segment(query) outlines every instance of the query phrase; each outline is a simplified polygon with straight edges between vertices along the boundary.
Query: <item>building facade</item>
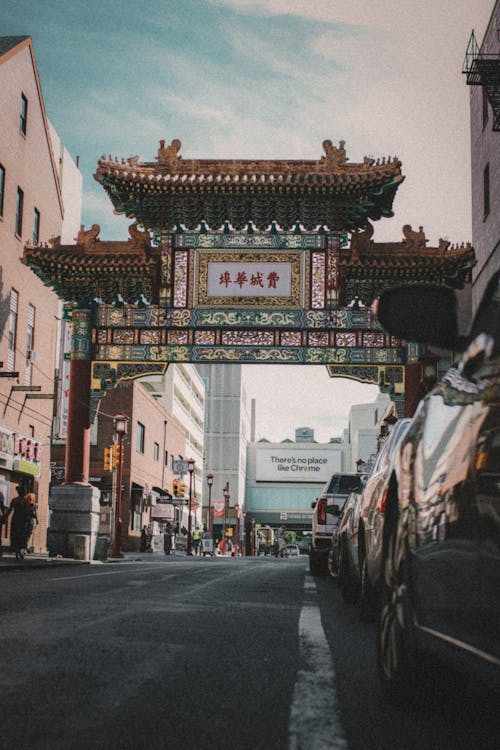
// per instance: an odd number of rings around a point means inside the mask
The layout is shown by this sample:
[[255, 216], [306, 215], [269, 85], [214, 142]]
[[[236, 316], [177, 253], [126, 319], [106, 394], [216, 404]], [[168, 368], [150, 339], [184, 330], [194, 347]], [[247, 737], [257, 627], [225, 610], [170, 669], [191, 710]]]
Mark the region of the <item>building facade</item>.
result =
[[[32, 548], [38, 552], [46, 549], [50, 471], [50, 447], [54, 402], [55, 363], [58, 347], [60, 304], [57, 298], [21, 261], [25, 244], [39, 245], [59, 236], [72, 237], [80, 221], [81, 199], [81, 174], [48, 122], [31, 37], [0, 37], [0, 373], [0, 492], [7, 504], [16, 493], [17, 484], [35, 492], [38, 504], [38, 523], [32, 539]], [[8, 527], [4, 532], [4, 544], [8, 543]], [[64, 153], [64, 162], [58, 161]]]
[[[229, 514], [231, 518], [235, 517], [234, 507], [237, 506], [239, 515], [243, 513], [245, 505], [245, 493], [247, 448], [250, 438], [250, 418], [246, 393], [243, 382], [241, 365], [215, 365], [198, 365], [197, 368], [205, 384], [206, 394], [205, 425], [205, 446], [203, 468], [203, 476], [206, 483], [208, 473], [213, 475], [213, 483], [210, 493], [210, 514], [212, 525], [222, 527], [224, 519], [220, 514], [214, 517], [213, 512], [214, 508], [213, 501], [224, 499], [223, 488], [229, 485]], [[209, 513], [208, 500], [208, 485], [206, 484], [203, 499], [204, 522], [208, 524]]]
[[477, 307], [490, 278], [500, 267], [500, 31], [500, 0], [496, 0], [483, 38], [479, 46], [471, 35], [464, 66], [470, 89], [471, 157], [472, 214], [472, 238], [477, 260], [473, 273], [473, 310]]
[[[314, 439], [314, 432], [309, 428], [297, 428], [294, 440], [286, 440], [275, 444], [264, 439], [249, 443], [247, 461], [246, 504], [247, 520], [275, 528], [282, 523], [295, 530], [307, 530], [311, 528], [312, 512], [311, 504], [333, 473], [344, 470], [343, 461], [343, 445], [334, 440], [328, 443], [317, 443]], [[304, 440], [306, 429], [309, 436], [309, 440]]]
[[195, 366], [188, 363], [169, 365], [165, 375], [160, 377], [156, 376], [144, 378], [142, 382], [153, 393], [159, 404], [181, 424], [186, 434], [185, 449], [176, 457], [186, 459], [194, 459], [193, 485], [192, 492], [197, 501], [197, 508], [194, 518], [196, 523], [201, 523], [201, 507], [203, 488], [204, 425], [205, 415], [205, 388], [204, 383]]

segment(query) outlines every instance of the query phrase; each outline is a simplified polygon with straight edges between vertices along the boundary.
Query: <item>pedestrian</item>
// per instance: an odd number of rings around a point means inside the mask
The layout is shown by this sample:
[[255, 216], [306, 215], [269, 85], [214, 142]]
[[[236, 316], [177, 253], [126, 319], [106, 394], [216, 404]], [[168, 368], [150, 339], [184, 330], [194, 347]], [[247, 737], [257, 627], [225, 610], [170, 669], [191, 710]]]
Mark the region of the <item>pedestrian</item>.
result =
[[26, 498], [31, 506], [31, 516], [28, 521], [29, 527], [29, 533], [27, 538], [26, 547], [26, 551], [29, 555], [34, 550], [34, 546], [32, 545], [34, 529], [38, 523], [37, 508], [36, 495], [32, 492], [26, 494]]
[[10, 533], [11, 549], [15, 554], [17, 558], [24, 559], [24, 551], [26, 548], [28, 539], [32, 529], [32, 517], [33, 512], [32, 505], [26, 497], [25, 491], [20, 485], [16, 489], [18, 494], [12, 500], [10, 504], [8, 514], [13, 514], [12, 517]]
[[147, 550], [147, 544], [148, 540], [147, 527], [145, 524], [142, 528], [141, 532], [140, 551], [142, 552], [146, 552]]
[[171, 526], [168, 521], [164, 530], [164, 551], [165, 555], [170, 555], [171, 551], [172, 543], [172, 531]]
[[193, 539], [194, 553], [196, 556], [200, 554], [201, 535], [201, 531], [198, 525], [193, 532]]
[[3, 526], [7, 524], [8, 517], [9, 513], [8, 509], [5, 505], [3, 493], [0, 493], [0, 558], [3, 554], [2, 535], [3, 537]]
[[286, 527], [282, 524], [278, 529], [278, 554], [282, 559], [286, 553], [286, 536], [285, 538]]

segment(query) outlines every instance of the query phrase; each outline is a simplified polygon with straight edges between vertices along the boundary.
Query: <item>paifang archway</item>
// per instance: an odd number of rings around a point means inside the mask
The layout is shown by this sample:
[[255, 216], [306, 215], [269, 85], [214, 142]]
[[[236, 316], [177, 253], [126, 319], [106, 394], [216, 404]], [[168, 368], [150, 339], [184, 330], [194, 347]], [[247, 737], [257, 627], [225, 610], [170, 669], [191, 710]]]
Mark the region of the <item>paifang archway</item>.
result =
[[471, 245], [452, 246], [442, 239], [436, 248], [429, 248], [422, 227], [416, 232], [406, 224], [400, 243], [374, 243], [372, 222], [392, 215], [393, 199], [403, 178], [398, 158], [364, 159], [362, 163], [349, 163], [343, 140], [337, 147], [325, 140], [324, 155], [317, 160], [220, 160], [184, 159], [180, 154], [181, 142], [175, 139], [169, 147], [162, 140], [155, 162], [101, 157], [95, 177], [108, 193], [115, 211], [134, 219], [127, 241], [100, 241], [98, 225], [80, 231], [75, 245], [62, 246], [57, 238], [45, 246], [26, 246], [23, 261], [65, 301], [73, 322], [73, 337], [66, 465], [67, 483], [88, 481], [88, 440], [91, 398], [100, 398], [119, 381], [165, 371], [170, 362], [324, 364], [332, 377], [349, 377], [388, 388], [402, 415], [407, 409], [412, 360], [403, 342], [383, 332], [370, 306], [384, 287], [404, 283], [438, 283], [460, 289], [469, 280], [475, 257]]

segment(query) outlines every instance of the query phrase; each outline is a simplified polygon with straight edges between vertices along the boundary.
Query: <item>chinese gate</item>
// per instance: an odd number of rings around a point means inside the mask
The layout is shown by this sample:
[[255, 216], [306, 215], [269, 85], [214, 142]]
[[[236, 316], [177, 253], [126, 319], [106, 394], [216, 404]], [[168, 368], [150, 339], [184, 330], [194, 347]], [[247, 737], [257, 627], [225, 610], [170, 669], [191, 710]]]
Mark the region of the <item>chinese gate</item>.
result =
[[415, 231], [406, 224], [401, 242], [374, 243], [372, 221], [392, 215], [392, 203], [402, 178], [400, 160], [364, 158], [363, 163], [349, 163], [342, 140], [337, 148], [329, 140], [323, 143], [325, 154], [318, 160], [184, 160], [179, 154], [181, 143], [175, 139], [169, 147], [162, 140], [155, 162], [101, 157], [95, 177], [107, 192], [116, 211], [134, 219], [127, 241], [101, 242], [97, 225], [79, 232], [75, 245], [61, 246], [57, 237], [46, 246], [26, 246], [23, 261], [65, 300], [73, 323], [73, 333], [66, 469], [67, 482], [87, 482], [90, 398], [100, 398], [120, 381], [165, 372], [170, 362], [324, 364], [332, 377], [349, 377], [387, 387], [403, 414], [411, 359], [403, 342], [383, 332], [370, 305], [384, 287], [404, 283], [438, 283], [460, 289], [469, 279], [475, 256], [470, 245], [452, 246], [442, 239], [436, 248], [429, 248], [422, 227]]

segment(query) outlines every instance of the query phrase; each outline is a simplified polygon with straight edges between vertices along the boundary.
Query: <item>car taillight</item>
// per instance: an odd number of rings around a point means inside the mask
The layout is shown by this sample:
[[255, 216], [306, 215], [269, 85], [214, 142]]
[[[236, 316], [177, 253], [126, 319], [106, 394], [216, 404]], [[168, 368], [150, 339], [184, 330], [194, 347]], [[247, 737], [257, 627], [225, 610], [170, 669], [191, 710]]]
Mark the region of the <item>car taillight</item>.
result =
[[388, 488], [386, 488], [383, 493], [380, 504], [379, 508], [380, 512], [385, 512], [387, 503], [388, 492]]
[[326, 524], [326, 499], [319, 499], [317, 504], [318, 514], [318, 523], [323, 525]]

